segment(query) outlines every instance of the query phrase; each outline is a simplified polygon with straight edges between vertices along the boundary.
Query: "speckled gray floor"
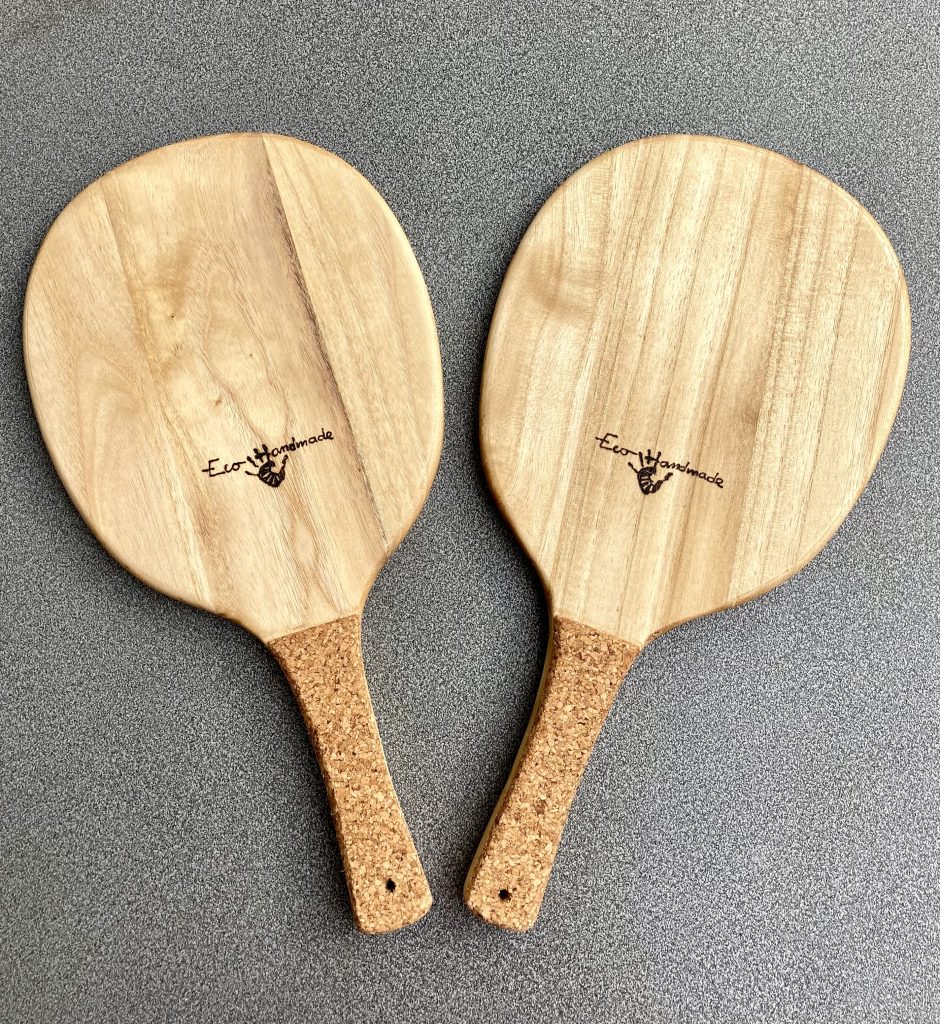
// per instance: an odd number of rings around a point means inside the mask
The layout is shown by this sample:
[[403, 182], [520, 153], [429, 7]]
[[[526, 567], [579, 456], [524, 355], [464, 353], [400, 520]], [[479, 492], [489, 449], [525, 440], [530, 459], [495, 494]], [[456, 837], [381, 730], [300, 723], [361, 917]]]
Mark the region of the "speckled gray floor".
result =
[[[726, 0], [690, 4], [452, 3], [421, 7], [341, 3], [0, 1], [0, 582], [0, 1019], [4, 1022], [333, 1021], [916, 1022], [940, 1021], [940, 558], [938, 554], [940, 335], [940, 18], [933, 0], [775, 5]], [[521, 233], [549, 192], [588, 158], [625, 140], [670, 130], [725, 134], [775, 148], [831, 176], [870, 208], [896, 246], [910, 283], [914, 325], [912, 369], [895, 431], [870, 486], [831, 544], [807, 570], [760, 601], [667, 634], [638, 660], [590, 766], [537, 929], [520, 938], [472, 919], [458, 897], [466, 868], [523, 730], [537, 682], [547, 623], [540, 588], [487, 495], [478, 465], [475, 404], [486, 330], [500, 281]], [[364, 938], [353, 932], [322, 785], [286, 685], [261, 645], [235, 627], [154, 594], [117, 567], [90, 536], [56, 480], [31, 414], [19, 348], [25, 278], [45, 230], [70, 197], [111, 166], [164, 142], [232, 129], [272, 129], [335, 149], [377, 185], [405, 226], [429, 283], [443, 349], [448, 417], [444, 462], [422, 518], [376, 584], [364, 622], [367, 665], [392, 771], [437, 899], [419, 926], [389, 938]]]

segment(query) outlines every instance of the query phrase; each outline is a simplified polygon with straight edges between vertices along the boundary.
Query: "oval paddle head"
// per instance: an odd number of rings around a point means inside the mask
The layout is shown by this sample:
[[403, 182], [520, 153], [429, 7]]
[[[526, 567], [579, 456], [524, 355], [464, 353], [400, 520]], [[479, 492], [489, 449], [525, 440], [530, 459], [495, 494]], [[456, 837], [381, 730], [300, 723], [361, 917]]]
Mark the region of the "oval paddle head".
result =
[[366, 931], [388, 931], [419, 918], [430, 906], [429, 890], [389, 777], [366, 686], [359, 647], [360, 612], [374, 577], [418, 515], [437, 467], [443, 434], [442, 372], [433, 315], [419, 266], [393, 213], [363, 177], [335, 155], [294, 139], [271, 135], [236, 134], [188, 141], [149, 153], [106, 174], [69, 203], [45, 238], [29, 280], [24, 317], [25, 360], [36, 416], [57, 471], [86, 522], [113, 556], [143, 581], [171, 596], [233, 619], [267, 643], [287, 672], [317, 750], [335, 820], [356, 924]]
[[775, 153], [723, 139], [679, 136], [641, 140], [595, 158], [561, 186], [538, 213], [512, 260], [495, 311], [485, 360], [481, 407], [481, 453], [494, 495], [544, 580], [552, 615], [552, 640], [537, 705], [515, 766], [471, 868], [465, 893], [470, 908], [496, 924], [524, 930], [536, 918], [571, 802], [596, 737], [630, 663], [649, 640], [675, 625], [760, 595], [804, 566], [829, 539], [862, 492], [887, 439], [903, 389], [910, 342], [910, 316], [904, 276], [888, 239], [860, 204], [823, 176]]

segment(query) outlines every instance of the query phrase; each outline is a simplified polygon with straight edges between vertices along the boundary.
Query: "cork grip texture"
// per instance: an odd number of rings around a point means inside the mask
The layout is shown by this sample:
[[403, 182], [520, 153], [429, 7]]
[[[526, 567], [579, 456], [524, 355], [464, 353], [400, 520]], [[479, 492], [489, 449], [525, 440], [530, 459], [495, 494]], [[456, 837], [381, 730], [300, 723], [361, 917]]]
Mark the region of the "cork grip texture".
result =
[[268, 643], [285, 672], [301, 710], [323, 774], [345, 872], [354, 920], [360, 930], [370, 933], [390, 932], [417, 921], [431, 907], [431, 894], [389, 774], [368, 691], [361, 654], [359, 615], [354, 615], [294, 633]]
[[595, 742], [624, 677], [640, 649], [619, 638], [562, 617], [554, 617], [546, 668], [533, 713], [511, 774], [471, 866], [465, 886], [465, 901], [472, 911], [495, 925], [519, 931], [531, 928], [537, 918], [569, 811]]

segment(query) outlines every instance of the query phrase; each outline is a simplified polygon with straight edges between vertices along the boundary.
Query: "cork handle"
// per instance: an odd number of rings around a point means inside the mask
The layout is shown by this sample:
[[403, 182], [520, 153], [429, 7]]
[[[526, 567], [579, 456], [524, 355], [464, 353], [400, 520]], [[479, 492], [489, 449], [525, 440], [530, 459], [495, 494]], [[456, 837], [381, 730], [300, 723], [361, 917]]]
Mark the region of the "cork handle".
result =
[[624, 677], [639, 649], [623, 640], [562, 617], [555, 617], [545, 671], [533, 714], [509, 778], [475, 856], [465, 884], [464, 897], [470, 909], [489, 922], [512, 930], [528, 930], [536, 921], [569, 811], [595, 742]]
[[342, 857], [355, 925], [366, 933], [392, 932], [421, 918], [431, 906], [431, 894], [389, 774], [367, 687], [360, 648], [360, 620], [357, 614], [274, 640], [268, 644], [284, 670], [302, 712], [324, 779]]

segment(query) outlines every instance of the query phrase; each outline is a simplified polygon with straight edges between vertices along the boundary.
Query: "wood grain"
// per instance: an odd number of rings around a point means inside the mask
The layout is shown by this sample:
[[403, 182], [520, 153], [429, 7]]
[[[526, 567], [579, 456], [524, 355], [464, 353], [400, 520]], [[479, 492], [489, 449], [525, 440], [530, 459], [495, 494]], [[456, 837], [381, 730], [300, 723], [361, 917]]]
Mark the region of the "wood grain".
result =
[[151, 152], [110, 172], [83, 191], [59, 216], [42, 245], [30, 278], [24, 313], [24, 359], [37, 418], [57, 471], [86, 522], [115, 558], [143, 580], [164, 593], [235, 620], [267, 643], [285, 665], [319, 754], [335, 818], [356, 922], [365, 930], [383, 932], [417, 919], [430, 905], [430, 893], [388, 775], [360, 663], [358, 619], [372, 580], [415, 519], [428, 492], [439, 459], [443, 432], [442, 374], [436, 331], [426, 288], [409, 244], [391, 211], [365, 179], [337, 156], [281, 136], [239, 134], [189, 141]]
[[[234, 619], [265, 641], [359, 612], [372, 581], [419, 512], [439, 461], [443, 427], [442, 375], [434, 321], [422, 276], [403, 232], [381, 197], [354, 169], [332, 154], [296, 140], [267, 135], [232, 135], [181, 143], [145, 155], [103, 176], [69, 204], [48, 232], [30, 277], [24, 316], [24, 347], [30, 388], [43, 436], [68, 491], [92, 530], [119, 561], [152, 586], [172, 596]], [[277, 450], [272, 472], [279, 472], [287, 455], [284, 480], [274, 488], [255, 475], [264, 463], [252, 454], [262, 444]], [[308, 444], [282, 452], [294, 439]]]
[[[910, 347], [910, 312], [903, 272], [886, 236], [860, 204], [825, 177], [777, 154], [728, 140], [674, 135], [635, 142], [594, 159], [561, 186], [538, 213], [513, 258], [494, 313], [485, 360], [480, 414], [483, 461], [493, 493], [543, 578], [554, 618], [580, 624], [638, 649], [670, 627], [762, 594], [803, 567], [826, 543], [858, 498], [885, 445], [901, 397]], [[522, 762], [511, 785], [530, 789]], [[491, 918], [517, 927], [505, 907]], [[536, 907], [541, 894], [513, 896]]]
[[[720, 139], [669, 137], [638, 141], [595, 159], [562, 185], [539, 212], [512, 261], [494, 314], [485, 361], [481, 408], [481, 442], [489, 483], [545, 581], [555, 612], [643, 646], [653, 635], [691, 618], [755, 597], [802, 567], [829, 539], [863, 489], [885, 444], [902, 392], [910, 344], [910, 316], [904, 277], [892, 248], [873, 218], [849, 195], [819, 174], [774, 153]], [[655, 493], [643, 494], [630, 463], [641, 469], [639, 454], [618, 455], [597, 440], [609, 435], [608, 444], [699, 470], [702, 476], [655, 467], [654, 481], [674, 473]]]

